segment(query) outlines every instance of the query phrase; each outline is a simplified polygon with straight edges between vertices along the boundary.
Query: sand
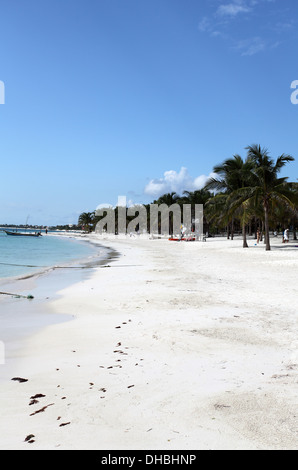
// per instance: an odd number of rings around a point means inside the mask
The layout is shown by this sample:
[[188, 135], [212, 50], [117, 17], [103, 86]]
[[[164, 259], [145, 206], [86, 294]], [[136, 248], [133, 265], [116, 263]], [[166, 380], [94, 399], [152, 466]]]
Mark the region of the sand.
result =
[[[101, 240], [102, 245], [111, 247], [119, 252], [119, 256], [107, 264], [111, 267], [93, 269], [91, 275], [60, 290], [55, 298], [38, 302], [38, 310], [65, 320], [48, 325], [32, 333], [14, 354], [9, 366], [1, 364], [2, 378], [0, 397], [0, 449], [10, 449], [191, 450], [262, 450], [297, 449], [297, 371], [298, 367], [297, 318], [297, 297], [298, 251], [293, 242], [286, 246], [274, 238], [272, 251], [266, 252], [263, 244], [255, 246], [255, 240], [249, 240], [250, 249], [242, 249], [240, 240], [208, 239], [206, 243], [170, 242], [166, 240], [142, 240], [128, 237], [122, 240]], [[25, 378], [27, 382], [11, 381], [13, 377]], [[19, 309], [28, 304], [24, 299], [17, 304]], [[34, 292], [38, 298], [38, 285]]]

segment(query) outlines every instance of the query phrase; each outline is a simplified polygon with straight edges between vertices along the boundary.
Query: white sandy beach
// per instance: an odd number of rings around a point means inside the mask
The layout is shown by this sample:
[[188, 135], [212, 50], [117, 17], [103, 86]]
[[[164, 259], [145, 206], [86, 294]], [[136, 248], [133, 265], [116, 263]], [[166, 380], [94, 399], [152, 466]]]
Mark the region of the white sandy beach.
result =
[[[297, 371], [298, 367], [297, 308], [298, 249], [293, 244], [281, 245], [280, 240], [272, 239], [272, 251], [266, 252], [263, 243], [256, 247], [254, 239], [249, 241], [250, 249], [242, 249], [242, 240], [209, 239], [206, 243], [178, 243], [165, 240], [104, 240], [99, 242], [118, 251], [120, 256], [108, 263], [110, 267], [95, 269], [91, 277], [61, 290], [57, 299], [39, 303], [39, 308], [53, 314], [69, 315], [70, 320], [47, 326], [30, 336], [17, 354], [8, 372], [5, 365], [0, 365], [5, 377], [1, 382], [0, 403], [0, 449], [164, 449], [196, 450], [215, 449], [296, 449], [298, 444]], [[26, 382], [11, 381], [13, 377], [27, 378]], [[25, 300], [18, 303], [19, 308], [29, 303]], [[31, 435], [31, 442], [24, 439]]]

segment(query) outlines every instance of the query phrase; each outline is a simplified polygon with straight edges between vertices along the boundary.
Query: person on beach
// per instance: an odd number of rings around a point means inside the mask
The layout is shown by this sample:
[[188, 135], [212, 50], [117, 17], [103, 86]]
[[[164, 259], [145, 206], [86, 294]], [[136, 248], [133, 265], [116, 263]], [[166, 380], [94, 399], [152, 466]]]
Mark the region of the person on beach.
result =
[[260, 239], [260, 231], [258, 228], [257, 233], [257, 243], [259, 243]]
[[283, 243], [288, 243], [289, 241], [289, 229], [286, 229], [284, 232]]

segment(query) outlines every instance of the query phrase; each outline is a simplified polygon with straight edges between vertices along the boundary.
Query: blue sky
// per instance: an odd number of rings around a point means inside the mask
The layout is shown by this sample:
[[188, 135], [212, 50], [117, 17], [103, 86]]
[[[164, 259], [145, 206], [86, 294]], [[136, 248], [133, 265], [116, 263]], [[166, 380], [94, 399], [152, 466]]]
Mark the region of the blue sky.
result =
[[297, 161], [288, 165], [283, 174], [293, 180], [298, 178], [298, 106], [291, 103], [291, 83], [298, 78], [297, 60], [298, 0], [5, 0], [0, 1], [0, 80], [5, 84], [5, 104], [0, 104], [0, 147], [1, 169], [0, 200], [0, 223], [24, 223], [29, 215], [29, 224], [75, 223], [80, 212], [93, 210], [101, 203], [115, 204], [119, 195], [125, 195], [128, 201], [149, 203], [162, 192], [192, 190], [200, 188], [215, 165], [237, 153], [245, 157], [245, 147], [255, 143], [267, 148], [273, 157], [286, 153], [293, 155]]

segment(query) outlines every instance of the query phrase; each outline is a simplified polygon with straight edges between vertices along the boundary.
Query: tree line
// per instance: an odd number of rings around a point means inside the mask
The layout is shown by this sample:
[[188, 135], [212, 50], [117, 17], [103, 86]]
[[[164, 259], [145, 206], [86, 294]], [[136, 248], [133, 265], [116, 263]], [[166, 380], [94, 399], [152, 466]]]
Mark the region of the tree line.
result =
[[[233, 239], [235, 232], [241, 230], [243, 239], [243, 248], [248, 247], [246, 234], [259, 231], [264, 238], [266, 246], [266, 250], [270, 250], [270, 231], [278, 231], [290, 227], [293, 231], [295, 240], [298, 221], [298, 182], [288, 182], [288, 177], [281, 177], [280, 172], [286, 165], [295, 160], [291, 155], [283, 154], [274, 159], [269, 154], [268, 150], [257, 144], [246, 147], [247, 154], [244, 159], [239, 154], [234, 155], [213, 168], [214, 177], [208, 179], [203, 189], [192, 191], [185, 191], [180, 195], [174, 192], [167, 193], [154, 200], [153, 204], [165, 204], [169, 206], [176, 203], [182, 207], [183, 204], [204, 204], [204, 231], [210, 233], [227, 232], [227, 237]], [[78, 224], [88, 231], [94, 230], [97, 223], [101, 218], [94, 212], [83, 212], [79, 217]], [[117, 206], [115, 210], [117, 221]], [[144, 206], [148, 208], [150, 204]]]

